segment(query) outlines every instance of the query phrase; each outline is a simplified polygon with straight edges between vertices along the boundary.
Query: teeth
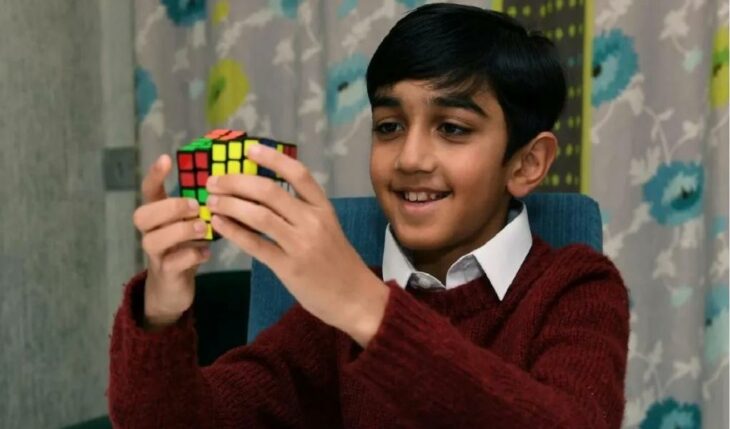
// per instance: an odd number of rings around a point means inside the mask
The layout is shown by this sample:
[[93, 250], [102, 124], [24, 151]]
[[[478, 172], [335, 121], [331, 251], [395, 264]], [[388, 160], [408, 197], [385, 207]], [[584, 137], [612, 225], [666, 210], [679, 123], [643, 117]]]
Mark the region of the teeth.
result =
[[415, 192], [414, 192], [404, 192], [403, 195], [406, 200], [410, 202], [421, 202], [432, 201], [437, 200], [443, 198], [444, 194], [440, 193]]

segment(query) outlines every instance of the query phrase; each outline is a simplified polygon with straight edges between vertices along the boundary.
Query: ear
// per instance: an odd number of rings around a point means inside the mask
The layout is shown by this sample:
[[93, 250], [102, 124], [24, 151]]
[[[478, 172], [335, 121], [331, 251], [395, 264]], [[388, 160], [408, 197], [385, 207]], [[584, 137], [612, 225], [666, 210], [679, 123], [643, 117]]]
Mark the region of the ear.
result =
[[530, 142], [514, 154], [508, 162], [508, 166], [509, 176], [507, 180], [507, 188], [510, 194], [516, 198], [522, 198], [528, 194], [539, 185], [547, 174], [556, 156], [558, 142], [556, 136], [551, 132], [541, 132]]

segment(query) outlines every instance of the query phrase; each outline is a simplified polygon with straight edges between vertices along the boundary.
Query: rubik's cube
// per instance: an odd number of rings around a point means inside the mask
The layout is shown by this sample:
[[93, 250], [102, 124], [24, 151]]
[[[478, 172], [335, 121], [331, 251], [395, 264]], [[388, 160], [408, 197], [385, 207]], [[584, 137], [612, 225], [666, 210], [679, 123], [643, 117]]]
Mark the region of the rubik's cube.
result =
[[208, 225], [205, 240], [214, 240], [221, 237], [211, 228], [211, 213], [206, 204], [208, 196], [206, 185], [209, 176], [219, 176], [229, 174], [245, 174], [269, 177], [277, 182], [287, 191], [291, 192], [289, 185], [276, 173], [266, 168], [259, 166], [245, 156], [251, 145], [261, 144], [271, 147], [293, 158], [297, 159], [297, 149], [296, 145], [279, 142], [271, 139], [247, 136], [244, 131], [224, 129], [216, 129], [186, 145], [177, 151], [177, 158], [179, 178], [180, 197], [196, 199], [200, 205], [199, 217]]

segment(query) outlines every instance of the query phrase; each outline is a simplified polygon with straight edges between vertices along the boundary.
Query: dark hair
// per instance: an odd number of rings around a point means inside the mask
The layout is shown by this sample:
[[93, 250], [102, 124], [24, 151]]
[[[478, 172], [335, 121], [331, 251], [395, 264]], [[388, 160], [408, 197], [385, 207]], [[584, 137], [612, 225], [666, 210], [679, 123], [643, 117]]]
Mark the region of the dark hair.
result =
[[538, 32], [529, 32], [515, 20], [504, 14], [471, 6], [448, 4], [430, 4], [415, 9], [397, 22], [375, 51], [367, 70], [367, 91], [371, 104], [378, 90], [388, 88], [403, 80], [428, 80], [438, 89], [450, 88], [471, 95], [486, 88], [494, 94], [504, 113], [508, 137], [505, 161], [540, 132], [552, 129], [564, 106], [566, 89], [565, 76], [553, 43]]

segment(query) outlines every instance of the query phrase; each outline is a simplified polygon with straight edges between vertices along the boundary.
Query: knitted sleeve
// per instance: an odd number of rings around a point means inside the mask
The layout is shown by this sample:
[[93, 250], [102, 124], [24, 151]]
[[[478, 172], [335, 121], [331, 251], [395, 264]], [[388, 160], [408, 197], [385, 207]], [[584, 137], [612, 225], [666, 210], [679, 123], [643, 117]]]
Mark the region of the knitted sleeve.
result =
[[228, 352], [208, 367], [198, 368], [196, 352], [197, 339], [191, 314], [187, 313], [174, 325], [158, 332], [149, 332], [138, 327], [143, 305], [145, 273], [141, 273], [127, 285], [122, 305], [115, 318], [110, 351], [110, 380], [107, 394], [111, 419], [118, 428], [217, 428], [305, 427], [323, 405], [332, 402], [336, 391], [332, 386], [336, 383], [334, 356], [334, 332], [298, 306], [288, 312], [278, 324], [261, 333], [254, 343]]
[[[530, 348], [531, 361], [527, 369], [520, 368], [492, 352], [469, 341], [446, 319], [393, 284], [382, 325], [368, 346], [346, 369], [355, 377], [359, 377], [387, 401], [395, 405], [399, 413], [413, 422], [414, 427], [571, 428], [620, 428], [624, 404], [623, 392], [629, 329], [628, 300], [623, 281], [611, 263], [597, 255], [591, 263], [582, 264], [583, 269], [556, 276], [555, 280], [565, 284], [544, 317]], [[555, 262], [564, 267], [576, 267], [576, 261], [568, 259]]]

